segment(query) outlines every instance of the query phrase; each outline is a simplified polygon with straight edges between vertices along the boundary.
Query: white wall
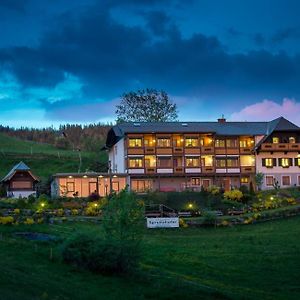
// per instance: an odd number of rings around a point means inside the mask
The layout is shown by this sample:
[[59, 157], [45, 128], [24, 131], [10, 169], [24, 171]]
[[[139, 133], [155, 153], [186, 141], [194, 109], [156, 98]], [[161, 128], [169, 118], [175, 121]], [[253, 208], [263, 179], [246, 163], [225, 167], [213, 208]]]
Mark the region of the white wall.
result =
[[124, 138], [123, 138], [119, 141], [110, 149], [109, 154], [109, 159], [111, 162], [112, 173], [125, 173], [125, 155], [124, 142]]
[[[292, 158], [293, 160], [293, 165], [295, 164], [295, 158], [297, 158], [298, 152], [287, 152], [287, 155], [283, 152], [273, 152], [273, 155], [269, 152], [260, 152], [256, 157], [256, 171], [257, 173], [261, 172], [265, 175], [264, 180], [262, 187], [262, 189], [271, 189], [274, 187], [267, 186], [266, 183], [266, 176], [272, 176], [278, 181], [280, 186], [283, 187], [288, 187], [286, 186], [282, 186], [282, 176], [291, 176], [291, 186], [298, 185], [298, 176], [300, 176], [300, 169], [298, 166], [291, 166], [288, 168], [284, 168], [280, 166], [278, 166], [278, 159], [281, 158]], [[276, 158], [276, 166], [271, 168], [263, 167], [262, 164], [262, 159], [265, 158]]]

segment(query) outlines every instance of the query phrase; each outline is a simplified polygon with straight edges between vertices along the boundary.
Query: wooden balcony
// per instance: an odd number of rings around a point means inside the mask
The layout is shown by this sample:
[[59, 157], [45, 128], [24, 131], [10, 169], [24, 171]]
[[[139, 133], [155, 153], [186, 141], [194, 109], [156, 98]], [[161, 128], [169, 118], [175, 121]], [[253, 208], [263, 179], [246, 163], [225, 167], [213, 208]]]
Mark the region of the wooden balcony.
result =
[[240, 150], [240, 154], [251, 154], [252, 150], [250, 147], [241, 147]]
[[176, 154], [182, 154], [183, 152], [183, 147], [174, 147], [173, 149], [173, 153]]
[[255, 173], [255, 167], [253, 166], [243, 166], [245, 167], [241, 167], [241, 173], [246, 174], [251, 173]]
[[225, 155], [226, 153], [226, 148], [221, 148], [217, 147], [219, 148], [215, 148], [215, 154], [219, 155], [218, 154], [220, 155], [223, 154]]
[[174, 167], [174, 173], [176, 174], [180, 173], [184, 173], [184, 167]]
[[264, 151], [299, 151], [300, 149], [300, 143], [263, 143], [261, 146], [261, 150]]
[[227, 148], [226, 151], [227, 154], [230, 155], [235, 155], [239, 154], [239, 148]]
[[160, 155], [158, 154], [165, 155], [172, 155], [172, 148], [157, 148], [156, 151], [157, 154]]
[[210, 146], [202, 146], [201, 149], [201, 153], [204, 154], [213, 154], [214, 152], [214, 147]]
[[145, 154], [155, 154], [155, 147], [145, 147]]
[[145, 173], [148, 174], [155, 174], [156, 172], [156, 168], [154, 167], [146, 167], [145, 169]]
[[212, 166], [202, 166], [202, 173], [209, 174], [215, 173], [215, 168]]
[[200, 155], [200, 148], [185, 148], [185, 154], [191, 154]]
[[292, 143], [290, 144], [289, 145], [289, 150], [295, 151], [293, 150], [297, 151], [300, 151], [300, 143]]
[[143, 155], [144, 153], [144, 148], [128, 148], [127, 150], [127, 154], [130, 155]]

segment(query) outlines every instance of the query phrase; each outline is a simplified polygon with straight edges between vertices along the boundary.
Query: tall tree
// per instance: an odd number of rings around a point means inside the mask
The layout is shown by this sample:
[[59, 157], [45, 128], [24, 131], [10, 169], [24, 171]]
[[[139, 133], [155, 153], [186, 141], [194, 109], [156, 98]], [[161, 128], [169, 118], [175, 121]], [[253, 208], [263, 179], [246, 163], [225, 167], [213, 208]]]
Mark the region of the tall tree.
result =
[[166, 92], [162, 91], [158, 91], [154, 89], [147, 89], [145, 90], [139, 90], [135, 92], [131, 92], [123, 94], [120, 104], [116, 106], [117, 122], [158, 122], [175, 121], [178, 117], [177, 112], [177, 108], [176, 104], [171, 102]]

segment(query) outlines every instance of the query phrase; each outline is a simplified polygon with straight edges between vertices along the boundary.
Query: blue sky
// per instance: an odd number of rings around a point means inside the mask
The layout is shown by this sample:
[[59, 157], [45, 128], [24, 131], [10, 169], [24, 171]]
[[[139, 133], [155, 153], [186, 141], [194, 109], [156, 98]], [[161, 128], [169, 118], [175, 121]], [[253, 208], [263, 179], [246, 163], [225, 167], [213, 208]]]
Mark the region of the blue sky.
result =
[[41, 127], [69, 123], [107, 122], [115, 119], [115, 106], [124, 92], [144, 88], [164, 89], [178, 106], [180, 120], [214, 120], [223, 113], [230, 120], [268, 120], [282, 115], [300, 125], [300, 20], [298, 14], [300, 7], [300, 1], [258, 0], [247, 1], [229, 0], [225, 1], [207, 0], [166, 1], [132, 0], [71, 0], [0, 0], [0, 123], [4, 125]]

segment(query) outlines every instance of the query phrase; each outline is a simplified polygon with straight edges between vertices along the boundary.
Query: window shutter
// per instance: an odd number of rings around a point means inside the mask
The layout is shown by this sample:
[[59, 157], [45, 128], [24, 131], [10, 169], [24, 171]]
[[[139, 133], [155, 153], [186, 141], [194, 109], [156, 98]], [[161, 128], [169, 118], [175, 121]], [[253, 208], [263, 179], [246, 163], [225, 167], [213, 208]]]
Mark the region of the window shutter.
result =
[[273, 166], [276, 166], [276, 158], [273, 158]]
[[289, 166], [293, 166], [293, 159], [291, 158], [289, 158]]
[[[278, 165], [281, 166], [282, 166], [282, 158], [279, 158], [278, 161]], [[274, 160], [273, 163], [274, 165]]]
[[262, 160], [262, 166], [266, 167], [264, 166], [266, 166], [266, 161], [264, 157]]

